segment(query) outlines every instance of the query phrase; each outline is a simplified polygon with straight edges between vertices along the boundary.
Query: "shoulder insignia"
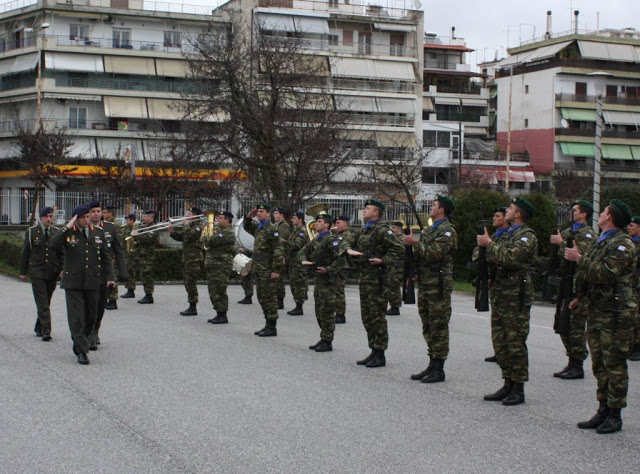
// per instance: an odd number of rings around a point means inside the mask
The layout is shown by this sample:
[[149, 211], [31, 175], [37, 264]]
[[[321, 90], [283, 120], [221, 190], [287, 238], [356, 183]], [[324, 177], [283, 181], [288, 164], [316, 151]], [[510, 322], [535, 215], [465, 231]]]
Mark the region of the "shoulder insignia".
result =
[[217, 235], [221, 238], [224, 236], [222, 235], [224, 234], [220, 233]]
[[585, 235], [585, 238], [590, 238], [588, 239], [592, 238], [592, 235], [589, 233]]
[[386, 232], [390, 235], [391, 235], [394, 233], [390, 230], [389, 230]]
[[626, 249], [626, 247], [622, 245], [621, 245], [616, 248], [620, 251], [625, 251]]
[[279, 235], [279, 233], [278, 232], [274, 232], [273, 236], [274, 235], [276, 237], [280, 236]]
[[199, 233], [200, 229], [201, 231], [200, 227], [196, 227], [196, 229]]
[[343, 237], [341, 236], [337, 238], [339, 239], [337, 240], [343, 240]]
[[528, 242], [528, 238], [526, 236], [522, 236], [520, 240], [526, 242]]
[[444, 235], [448, 237], [450, 237], [452, 235], [451, 232], [445, 232], [445, 233]]
[[300, 236], [304, 236], [304, 232], [300, 232], [299, 234]]
[[338, 246], [339, 244], [339, 242], [337, 241], [333, 241], [332, 244], [334, 246]]

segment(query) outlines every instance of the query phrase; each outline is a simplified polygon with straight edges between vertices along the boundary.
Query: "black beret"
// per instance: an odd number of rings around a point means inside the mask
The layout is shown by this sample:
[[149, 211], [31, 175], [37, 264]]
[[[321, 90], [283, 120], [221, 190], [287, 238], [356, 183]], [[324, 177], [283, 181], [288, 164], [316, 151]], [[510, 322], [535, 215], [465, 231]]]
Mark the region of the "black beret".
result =
[[287, 209], [284, 207], [276, 207], [275, 211], [277, 211], [283, 214], [285, 214], [287, 213]]
[[226, 217], [231, 221], [234, 217], [234, 215], [229, 211], [225, 210], [220, 214]]
[[76, 216], [81, 217], [89, 213], [90, 209], [89, 205], [85, 204], [77, 207], [72, 210], [72, 216]]
[[447, 196], [437, 195], [435, 199], [435, 201], [439, 202], [441, 206], [445, 209], [446, 213], [449, 214], [453, 212], [455, 208], [454, 202], [448, 197]]
[[365, 206], [370, 205], [377, 207], [382, 211], [386, 210], [385, 209], [385, 205], [382, 202], [375, 199], [369, 199], [365, 202]]
[[535, 216], [534, 215], [534, 208], [532, 204], [527, 200], [521, 197], [517, 197], [512, 200], [512, 204], [513, 203], [519, 208], [528, 212], [531, 217]]
[[101, 207], [100, 202], [96, 200], [94, 200], [86, 204], [87, 205], [89, 209]]
[[592, 212], [594, 211], [592, 204], [585, 200], [579, 200], [571, 203], [572, 208], [575, 205], [583, 206], [587, 208]]
[[146, 215], [154, 215], [157, 213], [153, 210], [145, 210], [143, 213]]
[[269, 203], [263, 202], [264, 203], [260, 203], [256, 208], [257, 209], [261, 209], [271, 212], [272, 207], [271, 206]]
[[201, 215], [203, 214], [201, 209], [199, 207], [195, 207], [195, 206], [189, 209], [193, 214], [197, 216], [197, 215]]
[[621, 214], [625, 221], [622, 226], [625, 227], [630, 223], [632, 218], [632, 214], [630, 209], [628, 205], [622, 201], [618, 199], [611, 199], [609, 206], [615, 209]]
[[135, 213], [131, 213], [127, 215], [126, 218], [131, 220], [136, 221], [137, 219], [137, 217]]
[[350, 220], [350, 216], [346, 215], [340, 215], [335, 219], [337, 220], [341, 220], [349, 222]]
[[295, 214], [296, 217], [303, 220], [305, 219], [305, 213], [301, 211], [297, 211]]
[[54, 208], [52, 207], [49, 206], [42, 208], [39, 213], [39, 217], [43, 217], [46, 216], [46, 215], [54, 212]]
[[104, 209], [108, 209], [106, 210], [112, 211], [116, 209], [116, 206], [112, 203], [107, 203], [109, 204], [105, 204]]

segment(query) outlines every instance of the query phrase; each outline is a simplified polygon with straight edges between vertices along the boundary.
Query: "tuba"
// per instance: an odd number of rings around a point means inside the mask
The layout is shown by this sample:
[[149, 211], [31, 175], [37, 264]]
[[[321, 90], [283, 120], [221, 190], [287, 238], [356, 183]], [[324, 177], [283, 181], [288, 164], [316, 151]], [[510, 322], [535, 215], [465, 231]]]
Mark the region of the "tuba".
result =
[[326, 203], [321, 203], [315, 205], [311, 207], [306, 211], [306, 215], [310, 216], [312, 218], [306, 224], [306, 230], [309, 240], [313, 240], [317, 236], [317, 232], [315, 230], [315, 221], [317, 216], [322, 214], [326, 214], [330, 208], [330, 204]]
[[215, 231], [216, 224], [215, 219], [219, 212], [212, 210], [203, 211], [207, 221], [201, 234], [201, 242], [203, 242], [203, 247], [204, 251], [208, 251], [209, 247], [204, 243], [214, 235]]

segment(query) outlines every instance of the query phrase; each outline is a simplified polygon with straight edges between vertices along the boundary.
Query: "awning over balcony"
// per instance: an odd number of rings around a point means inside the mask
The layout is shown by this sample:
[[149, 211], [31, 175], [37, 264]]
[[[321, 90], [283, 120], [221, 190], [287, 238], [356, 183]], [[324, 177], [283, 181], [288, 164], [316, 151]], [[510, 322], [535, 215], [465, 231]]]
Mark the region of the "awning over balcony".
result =
[[4, 75], [14, 73], [18, 73], [28, 71], [32, 71], [36, 68], [38, 60], [37, 53], [31, 53], [29, 54], [23, 55], [1, 61], [0, 62], [0, 75]]
[[256, 19], [261, 30], [288, 32], [295, 32], [296, 30], [293, 16], [289, 15], [259, 13]]
[[132, 74], [150, 76], [156, 76], [156, 71], [153, 58], [123, 57], [125, 56], [104, 56], [104, 69], [106, 73]]
[[[463, 166], [462, 171], [463, 178], [468, 182], [474, 182], [490, 184], [498, 184], [499, 181], [506, 182], [507, 172], [505, 167], [491, 167], [467, 166]], [[535, 182], [535, 175], [533, 171], [520, 169], [509, 169], [509, 182]]]
[[606, 159], [623, 160], [633, 160], [632, 152], [630, 146], [622, 145], [616, 145], [602, 144], [602, 157]]
[[563, 118], [569, 120], [591, 122], [596, 122], [596, 110], [584, 109], [561, 108], [561, 113]]
[[376, 98], [378, 112], [387, 113], [400, 113], [410, 115], [416, 114], [415, 107], [415, 101], [411, 99], [398, 99]]
[[633, 157], [636, 160], [640, 160], [640, 146], [630, 146], [631, 149]]
[[186, 77], [188, 69], [186, 61], [167, 59], [162, 59], [156, 58], [157, 75], [167, 77]]
[[476, 107], [487, 107], [488, 103], [486, 100], [480, 99], [467, 98], [463, 98], [462, 100], [462, 104], [463, 106]]
[[606, 60], [610, 61], [635, 63], [640, 62], [640, 48], [635, 47], [632, 45], [605, 43], [579, 40], [578, 44], [582, 57], [586, 59]]
[[304, 17], [294, 17], [294, 25], [297, 32], [303, 34], [308, 34], [329, 35], [329, 30], [328, 21], [326, 18]]
[[377, 29], [383, 31], [411, 32], [416, 31], [416, 25], [404, 25], [393, 23], [374, 23], [373, 26]]
[[159, 99], [147, 99], [148, 105], [149, 118], [157, 120], [182, 120], [184, 113], [180, 108], [175, 100]]
[[144, 98], [123, 97], [111, 97], [105, 96], [104, 99], [105, 115], [109, 117], [136, 118], [145, 119], [149, 118], [148, 115], [146, 101]]
[[[638, 158], [639, 154], [635, 152], [631, 149], [640, 147], [634, 147], [627, 145], [623, 145], [603, 144], [601, 148], [601, 154], [603, 159], [618, 160], [631, 160], [635, 157]], [[561, 149], [563, 154], [570, 156], [588, 157], [593, 158], [595, 157], [595, 145], [586, 143], [560, 143]]]
[[433, 99], [430, 97], [423, 97], [423, 104], [422, 106], [424, 111], [428, 111], [430, 112], [435, 110]]
[[589, 157], [595, 157], [595, 149], [593, 144], [583, 143], [565, 143], [560, 143], [561, 150], [563, 154], [568, 156]]
[[44, 98], [55, 99], [75, 100], [86, 101], [102, 101], [102, 96], [96, 95], [85, 95], [65, 93], [56, 93], [46, 92], [42, 94]]
[[500, 68], [514, 65], [526, 62], [532, 62], [550, 58], [554, 56], [572, 42], [570, 40], [556, 44], [550, 45], [514, 55], [507, 58], [499, 62], [496, 66]]
[[104, 71], [103, 57], [98, 55], [81, 55], [73, 53], [53, 53], [45, 52], [45, 65], [47, 69], [62, 71], [75, 71], [82, 72], [103, 73]]
[[345, 110], [357, 112], [377, 112], [378, 110], [375, 98], [371, 97], [338, 96], [336, 96], [336, 110]]
[[417, 148], [417, 141], [415, 136], [413, 133], [391, 132], [381, 132], [375, 132], [377, 145], [380, 147], [389, 148]]
[[372, 79], [397, 80], [415, 82], [415, 77], [411, 63], [398, 61], [390, 61], [356, 58], [337, 58], [331, 60], [331, 67], [332, 75], [338, 77], [352, 77]]
[[619, 124], [624, 125], [633, 125], [638, 126], [640, 123], [640, 113], [635, 113], [628, 111], [603, 111], [603, 115], [605, 123], [615, 125]]
[[435, 97], [435, 103], [438, 105], [461, 105], [461, 99], [459, 98], [443, 97]]

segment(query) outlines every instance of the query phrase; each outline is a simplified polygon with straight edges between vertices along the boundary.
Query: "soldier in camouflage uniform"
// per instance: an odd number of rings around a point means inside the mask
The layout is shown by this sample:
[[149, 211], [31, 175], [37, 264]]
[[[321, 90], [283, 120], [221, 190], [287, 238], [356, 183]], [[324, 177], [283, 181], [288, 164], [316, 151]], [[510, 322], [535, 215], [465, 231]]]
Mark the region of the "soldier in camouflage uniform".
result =
[[125, 287], [128, 291], [120, 298], [135, 298], [135, 294], [136, 282], [139, 275], [139, 264], [135, 247], [135, 242], [131, 236], [132, 231], [136, 229], [137, 216], [133, 213], [129, 213], [125, 218], [125, 225], [122, 231], [122, 243], [125, 250], [125, 255], [128, 277], [125, 282]]
[[601, 434], [613, 433], [622, 429], [621, 409], [627, 406], [628, 376], [626, 360], [631, 353], [637, 308], [633, 295], [632, 285], [636, 263], [636, 249], [632, 240], [623, 230], [631, 222], [631, 211], [623, 201], [613, 199], [599, 217], [598, 226], [602, 232], [596, 242], [582, 255], [576, 246], [565, 249], [565, 259], [578, 263], [576, 282], [576, 297], [570, 304], [571, 309], [584, 305], [587, 309], [587, 336], [592, 362], [593, 373], [597, 380], [597, 398], [599, 405], [597, 412], [590, 420], [578, 423], [580, 429], [594, 429]]
[[505, 218], [511, 225], [503, 238], [493, 241], [485, 230], [485, 234], [477, 236], [478, 246], [487, 247], [487, 258], [489, 263], [496, 266], [496, 275], [490, 289], [490, 295], [493, 306], [491, 317], [492, 340], [498, 363], [502, 370], [502, 376], [505, 381], [503, 387], [494, 393], [486, 395], [483, 399], [489, 401], [499, 401], [508, 406], [525, 403], [524, 384], [528, 379], [528, 354], [526, 342], [529, 332], [531, 306], [533, 302], [533, 283], [529, 272], [537, 256], [537, 238], [533, 230], [525, 224], [534, 214], [534, 209], [531, 203], [525, 199], [518, 197], [512, 201], [506, 212]]
[[[632, 286], [634, 297], [636, 304], [640, 303], [640, 290], [639, 286], [640, 268], [640, 216], [633, 216], [631, 223], [628, 225], [627, 230], [629, 234], [636, 246], [636, 255], [637, 255], [635, 272], [634, 273], [635, 277]], [[634, 349], [628, 359], [632, 361], [640, 361], [640, 307], [637, 315], [636, 326], [634, 334]]]
[[[584, 306], [570, 312], [569, 323], [569, 335], [560, 335], [569, 360], [568, 365], [560, 371], [553, 374], [554, 377], [565, 379], [584, 379], [583, 362], [588, 354], [586, 336], [586, 310]], [[595, 240], [597, 236], [593, 229], [587, 224], [592, 220], [593, 208], [589, 202], [581, 200], [572, 203], [572, 226], [557, 234], [551, 235], [550, 240], [551, 244], [559, 246], [559, 253], [558, 258], [561, 263], [560, 273], [563, 274], [567, 271], [568, 262], [564, 259], [564, 251], [570, 238], [574, 240], [581, 254], [585, 253]]]
[[40, 222], [36, 225], [29, 228], [26, 233], [21, 255], [20, 276], [21, 280], [31, 279], [32, 289], [37, 309], [37, 318], [34, 329], [35, 334], [45, 342], [51, 340], [51, 320], [50, 303], [52, 295], [56, 288], [56, 281], [62, 267], [63, 254], [61, 248], [56, 251], [50, 248], [51, 239], [55, 233], [59, 232], [59, 228], [52, 226], [54, 208], [50, 207], [44, 207], [39, 212]]
[[172, 239], [183, 242], [183, 253], [182, 257], [184, 286], [187, 292], [189, 308], [179, 313], [183, 316], [193, 316], [197, 315], [198, 292], [197, 287], [197, 281], [201, 272], [203, 259], [202, 250], [200, 239], [202, 232], [202, 224], [200, 218], [194, 219], [194, 216], [198, 216], [202, 215], [202, 210], [197, 207], [193, 207], [187, 211], [184, 226], [180, 229], [175, 229], [172, 225], [167, 228]]
[[154, 290], [153, 265], [155, 259], [156, 249], [159, 239], [158, 232], [148, 232], [138, 235], [138, 232], [155, 223], [155, 211], [148, 210], [142, 215], [143, 224], [138, 230], [134, 230], [131, 234], [135, 240], [140, 278], [144, 288], [145, 296], [137, 302], [140, 304], [154, 304], [153, 294]]
[[[254, 247], [253, 263], [252, 267], [256, 282], [258, 301], [262, 308], [266, 322], [265, 327], [254, 333], [261, 337], [270, 337], [277, 336], [277, 328], [278, 310], [276, 290], [276, 281], [283, 269], [285, 263], [284, 258], [284, 248], [278, 231], [271, 223], [271, 206], [267, 203], [262, 203], [249, 213], [243, 222], [243, 228], [255, 238]], [[260, 222], [253, 222], [254, 215]]]
[[316, 228], [317, 236], [300, 250], [298, 258], [305, 268], [314, 267], [316, 276], [314, 290], [315, 312], [320, 330], [320, 340], [308, 348], [317, 352], [325, 352], [332, 351], [332, 342], [334, 337], [335, 323], [335, 292], [334, 283], [337, 276], [344, 266], [345, 258], [339, 242], [331, 233], [330, 228], [333, 222], [333, 217], [329, 214], [322, 214], [316, 218]]
[[[273, 211], [274, 221], [274, 226], [279, 234], [281, 242], [285, 245], [289, 238], [291, 233], [291, 226], [286, 219], [287, 211], [285, 207], [278, 207]], [[285, 254], [285, 265], [280, 273], [276, 282], [277, 304], [277, 309], [284, 309], [284, 299], [286, 294], [285, 289], [285, 281], [287, 277], [289, 263], [288, 258], [289, 256]]]
[[354, 249], [347, 249], [347, 253], [352, 257], [360, 257], [361, 272], [360, 279], [360, 305], [363, 324], [367, 332], [368, 344], [372, 351], [366, 358], [357, 362], [358, 365], [364, 365], [369, 368], [382, 367], [386, 365], [385, 351], [388, 345], [388, 333], [385, 313], [387, 301], [385, 291], [386, 273], [402, 253], [403, 249], [402, 245], [393, 234], [388, 225], [380, 220], [385, 207], [383, 203], [374, 199], [366, 200], [363, 212], [364, 227], [355, 238]]
[[392, 221], [390, 227], [392, 231], [397, 238], [403, 245], [403, 249], [402, 258], [394, 263], [388, 273], [387, 300], [388, 298], [389, 308], [386, 312], [387, 315], [400, 315], [399, 309], [402, 304], [402, 291], [404, 280], [404, 236], [403, 229], [404, 223], [401, 221]]
[[[336, 314], [336, 324], [346, 324], [346, 310], [345, 289], [347, 273], [344, 269], [338, 275], [335, 281], [336, 297], [335, 296]], [[356, 238], [349, 229], [350, 216], [346, 215], [339, 215], [335, 222], [334, 234], [345, 250], [352, 247]]]
[[303, 304], [307, 300], [308, 286], [308, 270], [299, 264], [298, 253], [310, 240], [305, 227], [304, 212], [298, 211], [292, 218], [293, 230], [288, 240], [284, 242], [286, 259], [289, 263], [289, 278], [292, 295], [296, 304], [296, 308], [286, 313], [293, 316], [303, 315]]
[[430, 363], [424, 371], [411, 375], [411, 380], [419, 380], [423, 383], [436, 383], [445, 381], [444, 363], [449, 353], [449, 323], [451, 316], [451, 293], [453, 289], [453, 260], [457, 246], [457, 231], [448, 218], [454, 210], [454, 202], [446, 196], [437, 196], [429, 212], [433, 224], [423, 230], [419, 242], [410, 234], [405, 237], [405, 243], [414, 247], [414, 255], [418, 268], [418, 309], [422, 322], [423, 336], [427, 344]]
[[[102, 213], [103, 221], [114, 225], [116, 231], [116, 235], [122, 250], [124, 247], [121, 237], [122, 231], [121, 227], [115, 221], [115, 212], [116, 206], [109, 203], [102, 208]], [[107, 290], [107, 297], [108, 299], [105, 308], [107, 310], [117, 310], [118, 289], [118, 285], [115, 285]], [[116, 281], [122, 281], [126, 280], [120, 275], [116, 268], [113, 269], [116, 270]], [[126, 260], [124, 264], [126, 267]]]
[[233, 264], [233, 260], [236, 252], [235, 237], [231, 223], [234, 216], [230, 211], [224, 211], [216, 217], [216, 224], [210, 236], [202, 238], [201, 242], [205, 252], [205, 267], [207, 274], [207, 281], [209, 294], [213, 307], [217, 314], [215, 318], [211, 318], [207, 322], [214, 324], [228, 324], [228, 301], [227, 288]]

